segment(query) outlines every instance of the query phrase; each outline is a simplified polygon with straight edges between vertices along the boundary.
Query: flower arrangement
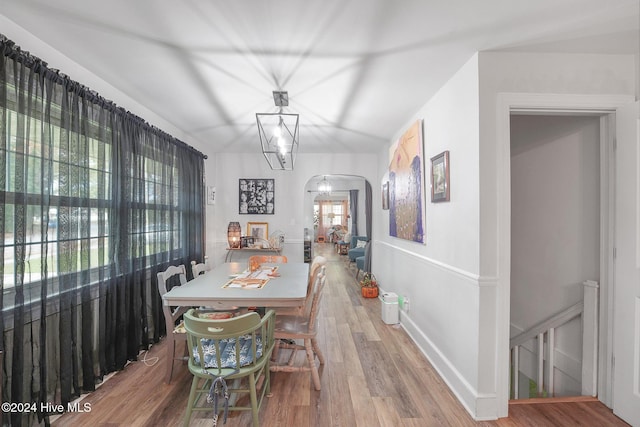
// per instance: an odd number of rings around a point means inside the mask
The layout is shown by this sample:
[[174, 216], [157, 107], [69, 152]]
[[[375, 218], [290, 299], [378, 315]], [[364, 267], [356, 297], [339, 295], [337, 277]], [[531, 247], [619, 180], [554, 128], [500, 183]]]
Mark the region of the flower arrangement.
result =
[[377, 281], [375, 277], [372, 273], [365, 272], [360, 282], [362, 296], [366, 298], [374, 298], [378, 296], [378, 288]]

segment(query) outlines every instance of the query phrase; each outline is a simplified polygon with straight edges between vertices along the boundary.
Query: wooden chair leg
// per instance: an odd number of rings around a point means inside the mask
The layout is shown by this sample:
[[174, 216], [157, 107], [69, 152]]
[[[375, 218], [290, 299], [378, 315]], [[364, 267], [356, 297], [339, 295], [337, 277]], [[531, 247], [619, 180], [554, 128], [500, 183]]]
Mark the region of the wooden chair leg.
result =
[[294, 366], [295, 358], [297, 354], [297, 351], [301, 349], [301, 347], [296, 344], [290, 345], [289, 343], [286, 348], [288, 348], [292, 350], [288, 360], [288, 366]]
[[175, 354], [175, 341], [170, 332], [167, 337], [168, 342], [167, 345], [167, 355], [166, 366], [167, 364], [165, 381], [168, 385], [171, 381]]
[[314, 352], [320, 363], [322, 366], [324, 363], [324, 358], [321, 352], [316, 339], [312, 337], [311, 341]]
[[190, 420], [195, 403], [197, 400], [196, 398], [197, 388], [199, 381], [198, 377], [194, 376], [192, 382], [190, 390], [187, 408], [185, 415], [184, 421], [183, 423], [184, 427], [189, 427], [190, 423]]
[[265, 382], [263, 386], [266, 387], [265, 394], [268, 398], [272, 396], [270, 388], [270, 382], [271, 380], [270, 375], [270, 371], [269, 366], [266, 366], [263, 370], [264, 380]]
[[277, 339], [275, 340], [274, 349], [272, 353], [271, 361], [273, 361], [277, 362], [281, 341], [282, 340]]
[[258, 407], [256, 386], [256, 382], [255, 373], [251, 373], [248, 378], [249, 382], [249, 388], [250, 396], [251, 408], [253, 423], [253, 427], [259, 427], [258, 412]]
[[310, 339], [304, 339], [307, 356], [307, 359], [310, 366], [311, 373], [314, 384], [316, 390], [321, 391], [321, 384], [318, 371], [315, 363], [315, 359], [311, 341]]

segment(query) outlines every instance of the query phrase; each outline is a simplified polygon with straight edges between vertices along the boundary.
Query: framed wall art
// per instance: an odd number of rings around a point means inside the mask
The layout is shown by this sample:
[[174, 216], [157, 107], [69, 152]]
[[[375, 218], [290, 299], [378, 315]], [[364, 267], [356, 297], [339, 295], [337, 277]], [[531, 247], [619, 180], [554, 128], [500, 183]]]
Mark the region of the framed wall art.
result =
[[450, 186], [449, 163], [449, 151], [445, 151], [431, 158], [431, 202], [444, 202], [450, 200]]
[[389, 208], [389, 182], [387, 181], [383, 183], [382, 188], [382, 195], [381, 193], [382, 201], [382, 209], [384, 210], [388, 210]]
[[239, 214], [275, 214], [275, 184], [274, 179], [248, 179], [239, 179]]
[[207, 204], [211, 205], [215, 204], [216, 198], [216, 187], [214, 186], [208, 186], [207, 189]]
[[255, 244], [261, 240], [268, 240], [269, 236], [268, 231], [268, 222], [248, 222], [247, 227], [247, 237], [253, 239]]
[[254, 238], [252, 237], [246, 236], [242, 236], [241, 239], [241, 248], [249, 248], [253, 247], [254, 243]]
[[423, 155], [423, 120], [416, 120], [390, 149], [389, 180], [389, 235], [395, 237], [424, 244], [425, 238], [424, 226], [425, 222], [424, 207], [426, 196], [424, 185], [425, 177]]

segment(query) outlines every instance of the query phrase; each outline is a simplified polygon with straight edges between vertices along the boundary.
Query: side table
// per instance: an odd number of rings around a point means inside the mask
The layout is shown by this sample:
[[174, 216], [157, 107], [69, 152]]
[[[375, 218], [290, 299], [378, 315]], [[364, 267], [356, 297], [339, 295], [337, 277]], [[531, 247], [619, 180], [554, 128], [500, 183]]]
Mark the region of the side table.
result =
[[337, 252], [341, 255], [346, 255], [348, 254], [349, 244], [350, 243], [342, 242], [338, 242], [337, 245]]

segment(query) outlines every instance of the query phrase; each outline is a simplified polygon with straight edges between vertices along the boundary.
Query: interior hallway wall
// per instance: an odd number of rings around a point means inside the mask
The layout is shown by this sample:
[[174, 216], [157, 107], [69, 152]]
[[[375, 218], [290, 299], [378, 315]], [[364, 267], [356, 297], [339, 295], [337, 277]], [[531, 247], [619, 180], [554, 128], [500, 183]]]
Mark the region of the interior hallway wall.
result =
[[[444, 86], [397, 131], [396, 139], [417, 119], [424, 120], [425, 204], [425, 245], [389, 236], [389, 211], [374, 205], [374, 209], [382, 218], [374, 223], [374, 250], [372, 269], [383, 289], [410, 298], [409, 311], [401, 311], [401, 322], [469, 412], [476, 417], [485, 400], [478, 391], [479, 365], [479, 310], [482, 284], [478, 282], [480, 233], [479, 226], [479, 196], [478, 175], [479, 157], [478, 62], [475, 54]], [[450, 151], [450, 202], [430, 203], [430, 159], [446, 150]], [[380, 153], [378, 189], [388, 170], [390, 141], [388, 148]]]

